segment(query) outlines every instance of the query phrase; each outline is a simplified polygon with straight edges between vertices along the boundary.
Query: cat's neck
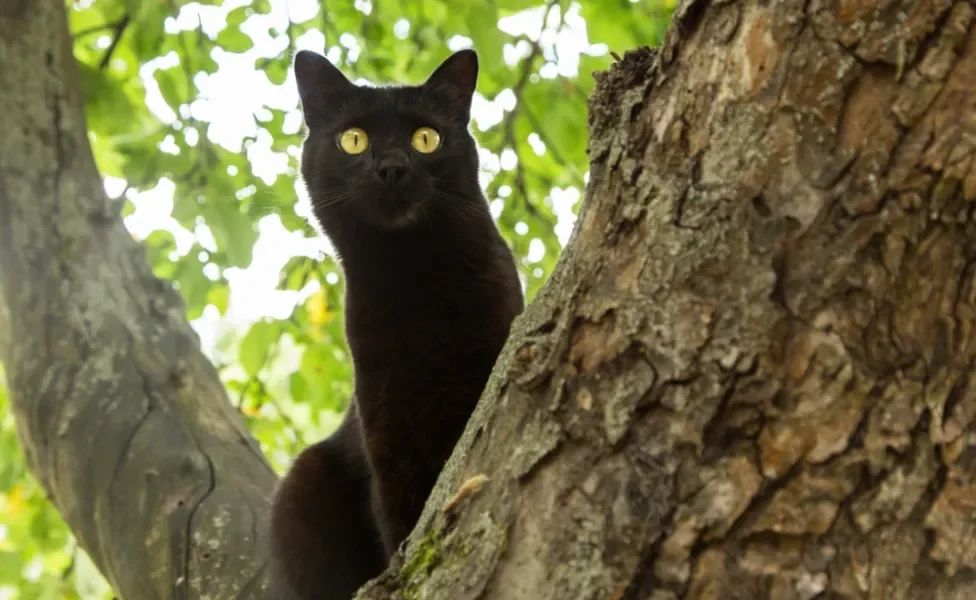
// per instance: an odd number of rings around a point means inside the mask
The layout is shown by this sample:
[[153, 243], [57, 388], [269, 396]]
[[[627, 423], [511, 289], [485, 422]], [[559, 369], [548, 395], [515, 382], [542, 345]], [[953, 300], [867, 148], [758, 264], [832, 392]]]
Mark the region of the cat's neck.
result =
[[412, 286], [444, 280], [447, 276], [456, 281], [466, 275], [477, 275], [480, 270], [491, 268], [497, 254], [494, 250], [502, 241], [486, 207], [482, 210], [433, 215], [426, 219], [422, 217], [411, 226], [400, 229], [382, 229], [359, 223], [347, 223], [326, 232], [339, 253], [348, 286], [376, 291], [384, 288], [402, 285], [409, 280]]

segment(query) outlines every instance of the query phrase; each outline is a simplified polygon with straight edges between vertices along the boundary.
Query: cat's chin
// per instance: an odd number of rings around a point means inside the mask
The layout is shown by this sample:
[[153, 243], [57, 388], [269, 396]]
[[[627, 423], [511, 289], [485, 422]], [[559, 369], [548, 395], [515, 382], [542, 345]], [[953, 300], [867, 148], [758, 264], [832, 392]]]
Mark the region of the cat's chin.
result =
[[382, 210], [372, 211], [368, 218], [374, 225], [386, 230], [404, 230], [423, 226], [427, 221], [424, 211], [424, 208], [420, 202], [412, 202], [397, 208], [385, 207]]
[[367, 208], [367, 214], [363, 215], [375, 225], [383, 229], [393, 231], [422, 227], [429, 222], [429, 216], [426, 212], [430, 208], [425, 206], [427, 199], [418, 195], [411, 197], [398, 196], [394, 197], [388, 197], [382, 201], [374, 203]]

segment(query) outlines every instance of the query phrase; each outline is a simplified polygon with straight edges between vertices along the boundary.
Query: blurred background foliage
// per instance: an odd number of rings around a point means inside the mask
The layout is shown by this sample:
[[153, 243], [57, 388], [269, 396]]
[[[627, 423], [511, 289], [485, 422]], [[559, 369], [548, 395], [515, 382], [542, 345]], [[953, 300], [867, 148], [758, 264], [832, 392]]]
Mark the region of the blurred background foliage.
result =
[[[109, 196], [118, 199], [128, 230], [147, 245], [156, 275], [172, 280], [185, 298], [187, 313], [241, 413], [276, 469], [284, 471], [293, 455], [309, 441], [326, 436], [337, 424], [351, 391], [351, 365], [342, 334], [342, 279], [327, 242], [308, 224], [296, 173], [302, 123], [289, 59], [298, 48], [321, 51], [354, 78], [378, 82], [420, 82], [453, 50], [476, 47], [481, 67], [472, 127], [482, 149], [482, 182], [502, 232], [516, 252], [529, 299], [545, 281], [571, 231], [587, 177], [586, 100], [594, 84], [591, 72], [608, 68], [612, 55], [642, 45], [656, 45], [664, 34], [672, 6], [671, 0], [601, 0], [597, 2], [514, 0], [224, 0], [79, 0], [66, 3], [86, 104], [89, 138]], [[0, 599], [110, 599], [112, 594], [26, 469], [0, 378]]]

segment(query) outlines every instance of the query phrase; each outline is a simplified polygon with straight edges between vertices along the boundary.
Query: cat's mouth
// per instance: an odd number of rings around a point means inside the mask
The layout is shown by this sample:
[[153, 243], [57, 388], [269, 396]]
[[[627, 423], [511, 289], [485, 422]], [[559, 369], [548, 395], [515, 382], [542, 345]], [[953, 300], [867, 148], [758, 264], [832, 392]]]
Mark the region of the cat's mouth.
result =
[[363, 207], [367, 211], [363, 216], [386, 229], [404, 229], [422, 224], [429, 219], [429, 191], [427, 183], [420, 178], [402, 175], [398, 180], [383, 179], [375, 174], [371, 179], [368, 192], [364, 195], [370, 199]]
[[414, 225], [420, 221], [423, 215], [422, 208], [419, 204], [415, 203], [407, 207], [393, 218], [393, 223], [398, 228], [406, 228]]
[[390, 189], [374, 205], [371, 216], [383, 226], [390, 229], [402, 229], [412, 227], [424, 222], [427, 217], [427, 209], [424, 200], [413, 194], [407, 195]]

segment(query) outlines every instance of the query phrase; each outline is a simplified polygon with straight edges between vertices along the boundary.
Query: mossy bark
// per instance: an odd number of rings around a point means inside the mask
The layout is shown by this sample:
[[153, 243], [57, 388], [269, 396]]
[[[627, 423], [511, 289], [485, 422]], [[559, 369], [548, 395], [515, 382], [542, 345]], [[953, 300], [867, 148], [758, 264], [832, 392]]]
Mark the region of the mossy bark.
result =
[[142, 247], [125, 231], [116, 205], [105, 194], [88, 145], [82, 99], [62, 0], [0, 0], [0, 350], [19, 435], [31, 467], [82, 545], [119, 594], [126, 599], [168, 598], [260, 598], [267, 496], [276, 478], [233, 407], [185, 318], [183, 303], [170, 284], [153, 277]]

